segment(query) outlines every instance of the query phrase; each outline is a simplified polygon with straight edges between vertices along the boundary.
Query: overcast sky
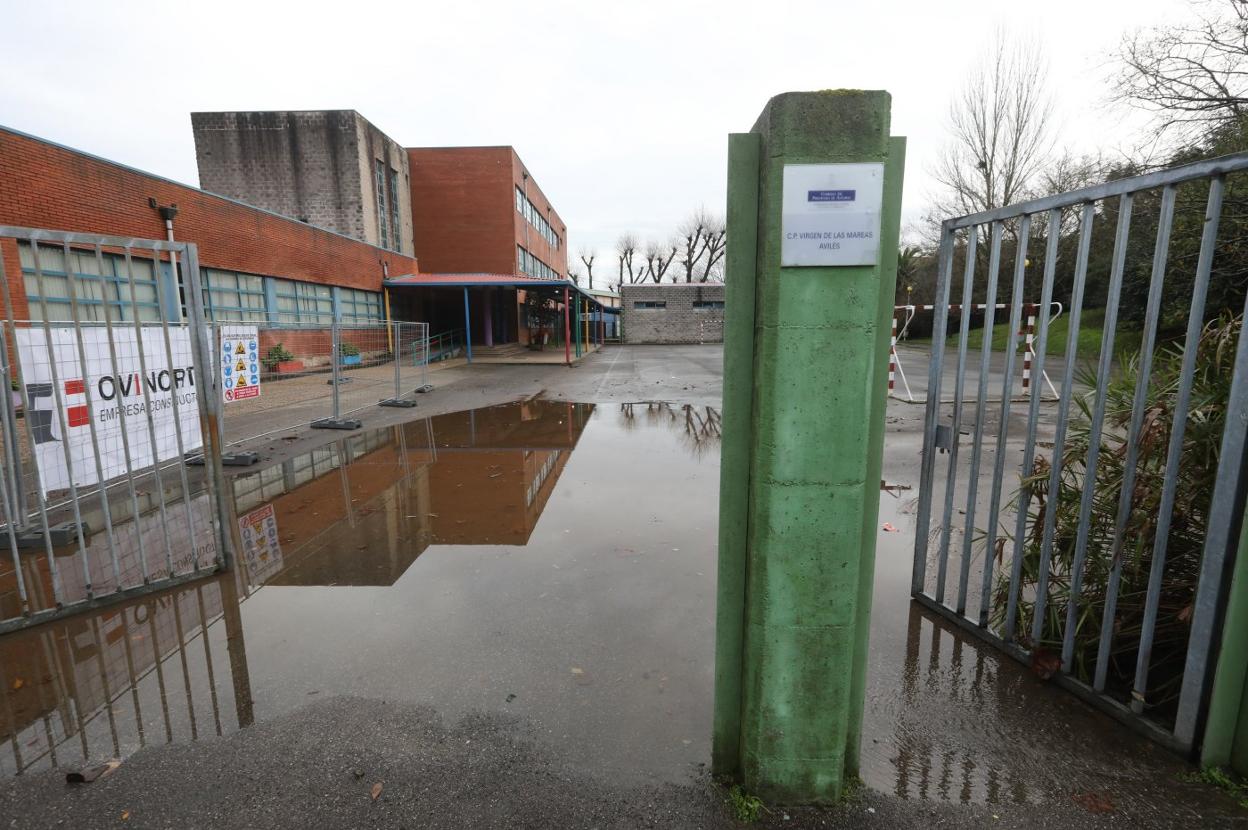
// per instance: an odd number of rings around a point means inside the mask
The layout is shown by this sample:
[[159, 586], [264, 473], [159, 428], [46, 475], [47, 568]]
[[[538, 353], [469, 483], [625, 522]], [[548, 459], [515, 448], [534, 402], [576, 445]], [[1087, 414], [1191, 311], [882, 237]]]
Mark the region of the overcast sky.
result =
[[893, 134], [909, 136], [904, 212], [907, 222], [918, 218], [933, 187], [928, 171], [944, 139], [947, 103], [998, 27], [1038, 39], [1047, 54], [1064, 145], [1081, 150], [1125, 144], [1139, 127], [1138, 119], [1105, 108], [1109, 62], [1125, 31], [1183, 17], [1184, 0], [1053, 0], [1034, 4], [916, 0], [753, 2], [535, 0], [531, 2], [269, 2], [158, 3], [5, 0], [0, 49], [0, 123], [177, 180], [197, 185], [190, 111], [354, 108], [404, 146], [513, 144], [568, 225], [572, 253], [587, 244], [608, 261], [614, 239], [625, 230], [665, 240], [683, 216], [700, 205], [723, 212], [727, 133], [748, 130], [768, 98], [781, 91], [832, 88], [886, 89], [893, 94]]

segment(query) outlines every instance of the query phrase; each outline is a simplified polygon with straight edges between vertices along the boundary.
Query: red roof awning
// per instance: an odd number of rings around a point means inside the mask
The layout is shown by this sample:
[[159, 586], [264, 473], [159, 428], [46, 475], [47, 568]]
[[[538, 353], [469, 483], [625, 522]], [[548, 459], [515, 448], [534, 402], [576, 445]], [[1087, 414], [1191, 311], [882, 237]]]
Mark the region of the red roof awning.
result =
[[571, 281], [564, 279], [546, 279], [524, 275], [475, 273], [422, 273], [418, 274], [401, 276], [385, 280], [383, 285], [390, 287], [471, 287], [477, 286], [530, 287], [575, 287]]

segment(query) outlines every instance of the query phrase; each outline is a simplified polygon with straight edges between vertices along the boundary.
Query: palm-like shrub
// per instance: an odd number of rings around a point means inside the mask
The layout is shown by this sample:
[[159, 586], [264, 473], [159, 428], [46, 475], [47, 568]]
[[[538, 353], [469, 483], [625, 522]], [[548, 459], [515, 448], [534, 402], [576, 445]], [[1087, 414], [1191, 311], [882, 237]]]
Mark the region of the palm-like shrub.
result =
[[[1192, 610], [1231, 383], [1235, 346], [1243, 318], [1228, 315], [1207, 325], [1199, 341], [1173, 511], [1168, 538], [1150, 670], [1147, 702], [1152, 716], [1164, 720], [1172, 717], [1184, 666]], [[1156, 353], [1139, 440], [1135, 479], [1121, 547], [1121, 581], [1114, 616], [1107, 691], [1127, 701], [1135, 671], [1166, 467], [1166, 459], [1180, 383], [1183, 349], [1180, 344], [1160, 348]], [[1068, 430], [1057, 494], [1049, 494], [1050, 458], [1038, 455], [1026, 483], [1029, 487], [1017, 629], [1025, 639], [1030, 635], [1041, 562], [1041, 544], [1046, 511], [1056, 510], [1048, 596], [1039, 643], [1024, 641], [1036, 654], [1059, 652], [1065, 629], [1083, 488], [1089, 486], [1087, 465], [1093, 394], [1078, 397]], [[1107, 386], [1105, 420], [1094, 478], [1086, 561], [1079, 599], [1072, 674], [1088, 682], [1094, 673], [1112, 570], [1118, 510], [1124, 479], [1128, 434], [1140, 358], [1138, 354], [1126, 359]], [[1003, 625], [1007, 606], [1008, 574], [999, 572], [993, 596], [994, 624]], [[1088, 370], [1082, 382], [1093, 390], [1097, 379]]]

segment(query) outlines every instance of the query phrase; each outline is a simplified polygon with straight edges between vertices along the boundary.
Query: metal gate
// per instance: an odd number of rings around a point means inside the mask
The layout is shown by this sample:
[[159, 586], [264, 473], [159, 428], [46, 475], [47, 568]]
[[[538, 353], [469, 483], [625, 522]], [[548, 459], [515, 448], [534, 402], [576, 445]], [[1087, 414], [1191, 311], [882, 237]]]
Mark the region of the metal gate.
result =
[[[218, 425], [223, 401], [213, 382], [211, 333], [206, 323], [199, 279], [180, 279], [180, 274], [199, 274], [195, 244], [0, 226], [0, 288], [4, 309], [0, 342], [0, 371], [8, 391], [0, 401], [0, 520], [0, 542], [9, 552], [0, 556], [0, 633], [203, 577], [229, 562], [234, 521], [224, 493]], [[186, 460], [201, 454], [210, 463], [192, 467]]]
[[[1248, 427], [1248, 343], [1239, 335], [1244, 317], [1207, 324], [1206, 308], [1228, 175], [1248, 168], [1248, 155], [1243, 153], [944, 221], [940, 242], [912, 586], [914, 600], [989, 641], [1090, 703], [1175, 750], [1190, 751], [1200, 743], [1246, 496], [1245, 431]], [[1018, 369], [1020, 314], [1028, 299], [1044, 308], [1059, 300], [1068, 307], [1066, 338], [1050, 340], [1049, 315], [1041, 315], [1034, 347], [1033, 378], [1047, 371], [1060, 388], [1058, 401], [1042, 400], [1040, 383], [1017, 405], [1009, 394]], [[973, 374], [968, 365], [969, 314], [960, 317], [955, 358], [946, 362], [945, 338], [950, 305], [984, 303], [984, 334]], [[1181, 310], [1182, 337], [1166, 343], [1161, 323], [1163, 300]], [[1100, 346], [1079, 350], [1081, 316], [1091, 321], [1104, 312]], [[1231, 380], [1223, 425], [1208, 404], [1207, 388]], [[991, 346], [998, 299], [1009, 311], [1004, 352]], [[1139, 348], [1116, 355], [1116, 339], [1130, 330]], [[1010, 284], [998, 290], [1002, 260], [1011, 261]], [[1118, 326], [1120, 317], [1142, 315], [1141, 329]], [[1191, 256], [1171, 257], [1184, 232]], [[951, 300], [955, 271], [962, 273], [958, 299]], [[1124, 297], [1124, 273], [1138, 290]], [[1092, 256], [1094, 231], [1106, 240]], [[942, 398], [942, 385], [952, 384], [952, 397]]]

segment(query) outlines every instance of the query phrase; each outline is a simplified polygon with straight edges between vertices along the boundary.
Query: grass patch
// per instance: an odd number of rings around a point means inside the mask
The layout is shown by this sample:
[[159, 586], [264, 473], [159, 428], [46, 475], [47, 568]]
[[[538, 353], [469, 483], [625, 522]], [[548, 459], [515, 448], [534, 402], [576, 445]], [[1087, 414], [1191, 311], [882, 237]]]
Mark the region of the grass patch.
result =
[[761, 817], [761, 813], [766, 809], [764, 803], [757, 796], [747, 793], [738, 785], [734, 785], [727, 790], [727, 800], [736, 819], [743, 823], [753, 823]]
[[1200, 770], [1181, 774], [1180, 779], [1189, 783], [1199, 783], [1214, 787], [1223, 791], [1236, 800], [1240, 807], [1248, 808], [1248, 784], [1236, 778], [1221, 768], [1214, 766], [1209, 766]]
[[[1091, 359], [1099, 355], [1103, 336], [1104, 322], [1104, 309], [1086, 309], [1081, 313], [1077, 347], [1080, 357]], [[1066, 312], [1052, 322], [1049, 329], [1046, 356], [1064, 356], [1069, 334], [1070, 315]], [[1114, 351], [1118, 356], [1138, 352], [1141, 342], [1141, 332], [1135, 329], [1124, 329], [1121, 324], [1115, 335]], [[997, 310], [1006, 316], [997, 318], [993, 327], [992, 350], [997, 353], [1005, 350], [1008, 333], [1008, 311]], [[968, 333], [967, 344], [968, 355], [977, 355], [983, 346], [984, 328], [971, 328]], [[955, 330], [946, 340], [946, 353], [956, 352], [958, 344], [958, 334]], [[914, 337], [902, 342], [924, 343], [930, 342], [930, 337]], [[1025, 347], [1025, 338], [1019, 335], [1016, 342], [1016, 348], [1020, 354]]]

